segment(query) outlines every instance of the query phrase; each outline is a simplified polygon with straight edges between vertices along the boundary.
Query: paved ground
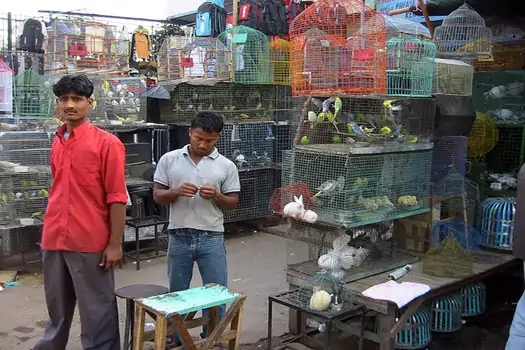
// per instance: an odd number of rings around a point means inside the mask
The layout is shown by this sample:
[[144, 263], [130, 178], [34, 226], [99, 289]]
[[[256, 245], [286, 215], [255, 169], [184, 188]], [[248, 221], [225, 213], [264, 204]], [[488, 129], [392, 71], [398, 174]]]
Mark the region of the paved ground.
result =
[[[251, 231], [243, 234], [232, 234], [226, 243], [230, 273], [229, 282], [231, 287], [244, 293], [248, 296], [243, 320], [242, 343], [251, 345], [242, 346], [241, 350], [266, 349], [265, 341], [259, 342], [267, 333], [267, 296], [286, 289], [284, 270], [286, 259], [286, 240], [275, 236]], [[468, 321], [462, 331], [449, 335], [433, 335], [433, 342], [430, 349], [437, 350], [458, 350], [462, 349], [481, 350], [503, 350], [514, 308], [512, 302], [516, 301], [522, 290], [522, 280], [512, 279], [507, 275], [495, 277], [488, 281], [489, 299], [490, 310], [482, 317]], [[37, 274], [23, 276], [20, 287], [9, 288], [0, 293], [0, 350], [15, 350], [29, 349], [37, 342], [43, 331], [47, 318], [41, 276]], [[140, 272], [135, 270], [135, 265], [129, 264], [122, 270], [118, 270], [116, 276], [118, 286], [136, 283], [149, 283], [166, 285], [165, 258], [142, 263]], [[276, 306], [274, 310], [274, 335], [280, 335], [287, 331], [288, 313], [286, 309]], [[81, 350], [79, 340], [80, 326], [76, 315], [67, 350]], [[358, 349], [347, 340], [330, 350], [349, 350]], [[375, 349], [375, 345], [367, 344], [365, 350]], [[121, 323], [124, 319], [123, 306], [121, 302]], [[200, 284], [200, 278], [195, 277], [194, 285]], [[195, 276], [199, 276], [196, 270]]]

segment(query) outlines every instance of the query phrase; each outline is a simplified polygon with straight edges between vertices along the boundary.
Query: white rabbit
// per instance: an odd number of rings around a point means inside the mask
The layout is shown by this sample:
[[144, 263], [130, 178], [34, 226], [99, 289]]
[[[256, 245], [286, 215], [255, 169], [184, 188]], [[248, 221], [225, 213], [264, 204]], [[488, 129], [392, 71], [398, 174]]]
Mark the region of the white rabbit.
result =
[[305, 210], [302, 216], [303, 220], [309, 223], [314, 223], [317, 221], [318, 217], [317, 213], [311, 210]]
[[294, 202], [289, 202], [291, 203], [286, 204], [283, 210], [284, 215], [286, 215], [297, 219], [301, 219], [303, 215], [304, 211], [304, 209], [303, 198], [301, 194], [298, 199], [295, 195], [294, 198]]

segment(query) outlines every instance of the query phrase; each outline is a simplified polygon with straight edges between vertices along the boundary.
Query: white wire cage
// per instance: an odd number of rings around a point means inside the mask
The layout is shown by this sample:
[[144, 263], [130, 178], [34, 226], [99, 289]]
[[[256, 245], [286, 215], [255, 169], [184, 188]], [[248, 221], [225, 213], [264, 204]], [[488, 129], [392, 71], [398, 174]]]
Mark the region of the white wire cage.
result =
[[436, 28], [434, 34], [434, 42], [437, 47], [438, 56], [445, 58], [455, 58], [469, 61], [475, 59], [488, 59], [492, 58], [491, 30], [486, 26], [485, 21], [472, 7], [465, 3], [445, 18], [441, 26]]

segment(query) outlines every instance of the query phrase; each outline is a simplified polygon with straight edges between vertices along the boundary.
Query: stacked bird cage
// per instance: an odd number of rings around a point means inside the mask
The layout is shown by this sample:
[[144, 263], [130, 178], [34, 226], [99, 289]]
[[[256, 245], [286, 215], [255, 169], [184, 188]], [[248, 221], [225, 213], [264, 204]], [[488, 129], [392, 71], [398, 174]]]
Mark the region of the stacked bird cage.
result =
[[270, 84], [287, 85], [291, 85], [290, 66], [290, 50], [291, 46], [289, 41], [281, 39], [277, 39], [270, 42]]
[[488, 59], [492, 58], [491, 30], [485, 24], [485, 20], [471, 7], [465, 3], [446, 17], [443, 21], [442, 25], [436, 28], [434, 34], [434, 41], [437, 47], [438, 57], [449, 58], [453, 58], [470, 61], [476, 59]]
[[472, 94], [474, 69], [472, 65], [458, 60], [435, 58], [435, 70], [433, 82], [433, 94], [455, 95], [464, 96], [471, 96]]
[[475, 282], [464, 287], [459, 290], [459, 292], [463, 299], [463, 307], [462, 316], [467, 317], [478, 316], [484, 313], [486, 309], [487, 305], [487, 290], [485, 284], [482, 282]]
[[431, 301], [430, 305], [432, 325], [431, 328], [432, 332], [443, 333], [448, 333], [455, 332], [461, 329], [462, 323], [463, 299], [461, 295], [456, 293], [437, 298]]
[[525, 68], [525, 48], [523, 44], [507, 45], [492, 43], [492, 52], [493, 56], [492, 59], [475, 59], [473, 63], [475, 70], [480, 72], [518, 70]]
[[[430, 344], [432, 339], [431, 328], [431, 313], [429, 307], [423, 306], [408, 318], [407, 322], [397, 334], [396, 339], [396, 349], [425, 349]], [[379, 334], [380, 325], [376, 317], [375, 328], [375, 333]]]
[[48, 38], [46, 50], [46, 74], [89, 73], [119, 74], [129, 71], [129, 43], [127, 34], [124, 30], [105, 23], [75, 19], [56, 19], [48, 30]]
[[228, 29], [219, 35], [218, 38], [227, 48], [231, 52], [232, 58], [232, 81], [241, 84], [266, 84], [270, 82], [270, 50], [268, 37], [261, 32], [252, 28], [241, 25]]
[[429, 97], [432, 95], [432, 87], [433, 83], [436, 48], [435, 44], [415, 38], [399, 37], [394, 37], [386, 42], [387, 62], [387, 95], [396, 96]]
[[158, 66], [157, 71], [158, 81], [170, 81], [180, 79], [205, 79], [230, 80], [230, 64], [231, 54], [223, 43], [216, 38], [193, 37], [177, 36], [172, 36], [165, 39], [158, 53]]
[[430, 247], [423, 260], [423, 272], [428, 275], [432, 276], [450, 278], [460, 278], [468, 276], [473, 273], [473, 267], [475, 260], [473, 251], [478, 248], [481, 242], [481, 234], [464, 219], [453, 218], [451, 219], [436, 221], [433, 226], [430, 239]]
[[386, 39], [387, 41], [395, 37], [400, 37], [417, 38], [424, 41], [429, 41], [432, 37], [430, 33], [429, 29], [420, 23], [415, 22], [408, 19], [382, 14], [385, 20], [386, 28]]
[[294, 123], [295, 134], [293, 150], [283, 152], [283, 187], [304, 184], [314, 194], [315, 204], [312, 209], [318, 213], [318, 222], [349, 228], [424, 213], [429, 209], [430, 171], [433, 145], [431, 141], [435, 104], [433, 99], [399, 99], [395, 101], [379, 97], [345, 98], [332, 97], [323, 101], [310, 97], [302, 105], [303, 111], [300, 119]]
[[315, 3], [308, 7], [301, 15], [296, 17], [290, 25], [292, 91], [294, 96], [348, 94], [361, 95], [386, 93], [386, 26], [384, 17], [380, 14], [357, 0], [338, 1], [334, 0], [323, 0]]
[[146, 109], [145, 101], [139, 97], [147, 90], [146, 82], [141, 78], [133, 77], [115, 77], [109, 76], [91, 75], [90, 78], [94, 83], [95, 89], [93, 96], [94, 100], [94, 108], [88, 112], [91, 120], [99, 125], [129, 123], [141, 121], [140, 115], [141, 113], [141, 107]]
[[55, 99], [52, 90], [51, 83], [32, 69], [28, 69], [17, 74], [13, 80], [13, 89], [14, 113], [16, 117], [27, 119], [39, 119], [51, 117], [54, 113], [55, 103]]

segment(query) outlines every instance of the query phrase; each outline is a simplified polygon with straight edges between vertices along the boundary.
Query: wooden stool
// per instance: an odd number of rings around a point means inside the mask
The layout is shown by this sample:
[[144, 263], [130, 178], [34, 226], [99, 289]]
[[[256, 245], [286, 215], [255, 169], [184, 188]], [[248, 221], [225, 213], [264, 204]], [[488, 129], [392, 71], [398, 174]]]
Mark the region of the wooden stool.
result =
[[[240, 331], [240, 326], [245, 296], [239, 293], [234, 292], [223, 286], [215, 284], [209, 284], [205, 286], [157, 296], [135, 300], [136, 310], [136, 316], [134, 332], [134, 350], [142, 350], [144, 343], [144, 329], [146, 313], [154, 315], [156, 320], [154, 350], [165, 350], [166, 345], [167, 332], [170, 322], [174, 331], [178, 332], [183, 345], [175, 348], [179, 350], [206, 350], [211, 349], [216, 345], [228, 341], [228, 350], [238, 350]], [[200, 327], [205, 325], [207, 326], [206, 338], [194, 342], [187, 329]], [[222, 319], [218, 321], [220, 306], [231, 303]], [[209, 308], [209, 317], [194, 318], [197, 312]], [[180, 315], [185, 315], [184, 320]], [[226, 329], [230, 324], [230, 330]]]
[[133, 342], [133, 334], [135, 315], [135, 309], [134, 300], [138, 298], [145, 298], [164, 294], [168, 292], [168, 288], [162, 286], [146, 284], [137, 284], [121, 287], [114, 292], [117, 296], [126, 300], [126, 314], [123, 349], [128, 350]]

